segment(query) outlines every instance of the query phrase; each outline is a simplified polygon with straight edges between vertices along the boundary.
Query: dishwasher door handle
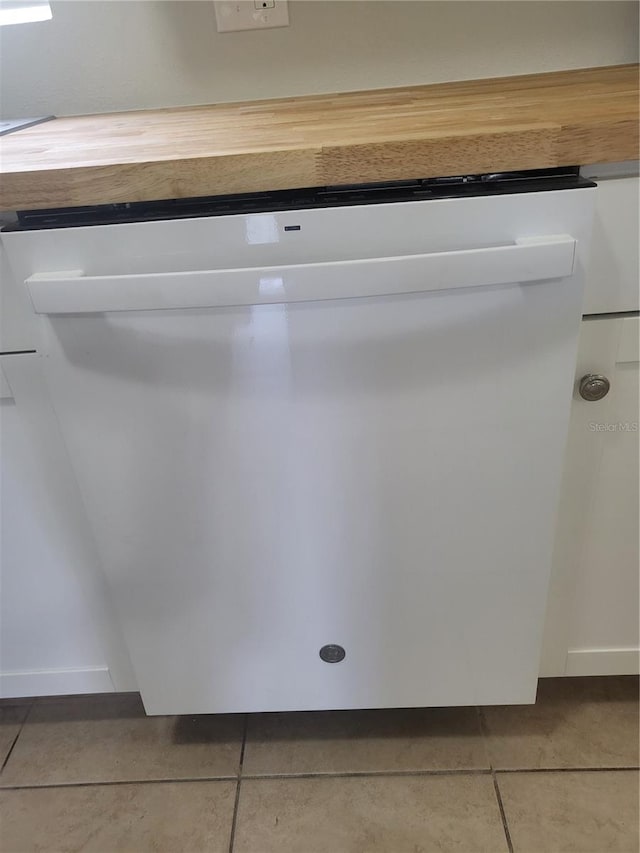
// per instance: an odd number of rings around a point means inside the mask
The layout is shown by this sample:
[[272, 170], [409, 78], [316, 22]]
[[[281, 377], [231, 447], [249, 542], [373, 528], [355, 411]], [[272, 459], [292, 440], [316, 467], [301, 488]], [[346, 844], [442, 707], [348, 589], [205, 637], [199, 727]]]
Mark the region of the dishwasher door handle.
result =
[[79, 270], [35, 274], [26, 279], [35, 312], [42, 314], [68, 314], [202, 308], [286, 303], [389, 295], [540, 281], [572, 276], [576, 242], [569, 234], [520, 239], [513, 244], [425, 254], [266, 267], [114, 275], [86, 276]]

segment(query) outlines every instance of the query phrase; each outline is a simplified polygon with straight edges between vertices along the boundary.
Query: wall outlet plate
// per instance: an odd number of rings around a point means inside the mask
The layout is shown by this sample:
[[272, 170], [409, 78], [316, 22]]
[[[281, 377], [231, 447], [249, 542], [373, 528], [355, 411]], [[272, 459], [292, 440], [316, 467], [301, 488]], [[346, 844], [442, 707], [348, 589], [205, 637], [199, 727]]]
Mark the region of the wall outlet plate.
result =
[[215, 0], [214, 5], [218, 32], [225, 32], [254, 29], [262, 29], [289, 26], [288, 5], [287, 0]]

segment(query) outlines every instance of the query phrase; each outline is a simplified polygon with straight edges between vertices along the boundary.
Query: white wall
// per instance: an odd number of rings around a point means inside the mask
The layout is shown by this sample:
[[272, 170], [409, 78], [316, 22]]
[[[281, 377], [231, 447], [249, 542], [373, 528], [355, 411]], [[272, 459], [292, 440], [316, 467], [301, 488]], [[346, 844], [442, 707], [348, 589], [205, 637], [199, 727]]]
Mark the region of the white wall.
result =
[[154, 2], [117, 2], [52, 0], [53, 21], [3, 28], [0, 33], [1, 65], [0, 107], [3, 118], [53, 113], [62, 115], [277, 97], [317, 92], [342, 91], [506, 75], [631, 62], [638, 60], [638, 2], [437, 2], [297, 0], [290, 2], [290, 28], [222, 34], [216, 32], [213, 2]]

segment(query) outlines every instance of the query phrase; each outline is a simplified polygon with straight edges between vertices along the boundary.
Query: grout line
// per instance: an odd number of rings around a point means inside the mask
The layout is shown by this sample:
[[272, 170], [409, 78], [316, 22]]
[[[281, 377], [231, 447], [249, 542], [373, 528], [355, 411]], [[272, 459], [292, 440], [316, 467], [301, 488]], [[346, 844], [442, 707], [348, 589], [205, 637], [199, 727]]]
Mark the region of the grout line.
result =
[[513, 845], [510, 833], [502, 799], [501, 794], [495, 772], [492, 773], [494, 789], [500, 813], [502, 824], [509, 853], [514, 853]]
[[245, 715], [243, 731], [243, 736], [240, 755], [239, 766], [239, 776], [242, 776], [243, 765], [244, 761], [246, 744], [248, 731], [248, 715]]
[[494, 768], [493, 772], [502, 774], [537, 773], [560, 773], [581, 772], [588, 773], [611, 772], [636, 772], [640, 770], [640, 765], [632, 765], [628, 766], [613, 766], [591, 767], [579, 767], [581, 766], [567, 767], [517, 768]]
[[22, 723], [12, 742], [10, 747], [5, 757], [0, 770], [1, 774], [7, 764], [20, 735], [24, 723]]
[[191, 777], [152, 779], [138, 779], [68, 782], [64, 782], [40, 784], [21, 784], [3, 785], [0, 781], [0, 791], [15, 790], [40, 790], [69, 788], [110, 786], [171, 784], [180, 783], [209, 782], [232, 782], [237, 780], [237, 775], [227, 775], [229, 776]]
[[36, 701], [32, 701], [29, 705], [28, 709], [21, 722], [17, 733], [4, 759], [0, 768], [0, 775], [3, 771], [7, 764], [27, 720], [30, 715]]
[[[368, 771], [315, 773], [311, 772], [292, 774], [252, 774], [241, 778], [255, 780], [326, 778], [404, 777], [467, 775], [489, 775], [491, 771], [487, 769], [465, 769], [461, 770], [390, 771]], [[32, 790], [58, 788], [129, 785], [181, 783], [198, 782], [226, 782], [238, 780], [238, 775], [222, 775], [220, 776], [208, 776], [154, 779], [137, 779], [94, 781], [65, 782], [38, 784], [23, 784], [3, 785], [0, 781], [0, 790]]]
[[339, 771], [286, 773], [275, 773], [247, 774], [243, 775], [243, 779], [258, 780], [298, 779], [329, 778], [408, 777], [439, 776], [466, 775], [490, 775], [492, 771], [488, 768], [470, 768], [464, 769], [401, 770], [377, 771], [373, 770], [367, 771]]
[[[353, 778], [463, 776], [490, 776], [506, 773], [511, 774], [534, 773], [558, 773], [573, 772], [588, 773], [611, 772], [639, 772], [640, 766], [614, 767], [590, 768], [581, 767], [561, 768], [528, 768], [504, 770], [482, 769], [391, 771], [371, 771], [268, 774], [257, 774], [243, 775], [243, 779], [254, 781], [267, 780], [281, 780], [347, 778]], [[126, 785], [145, 785], [204, 782], [225, 782], [238, 781], [238, 775], [222, 775], [177, 778], [110, 780], [98, 781], [64, 782], [41, 784], [23, 784], [3, 785], [0, 781], [0, 791], [15, 790], [29, 790]]]
[[235, 838], [238, 811], [244, 758], [247, 735], [248, 723], [248, 717], [246, 714], [244, 718], [243, 736], [240, 753], [234, 805], [229, 846], [229, 853], [233, 853]]

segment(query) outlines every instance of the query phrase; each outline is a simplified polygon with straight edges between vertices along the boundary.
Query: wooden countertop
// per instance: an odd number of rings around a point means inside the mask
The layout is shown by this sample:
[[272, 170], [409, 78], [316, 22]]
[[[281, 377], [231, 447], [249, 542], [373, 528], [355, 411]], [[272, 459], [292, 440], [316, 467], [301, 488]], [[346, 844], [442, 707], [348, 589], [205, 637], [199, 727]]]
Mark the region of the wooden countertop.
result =
[[486, 80], [263, 101], [60, 118], [0, 138], [0, 210], [86, 205], [200, 196], [315, 186], [618, 161], [638, 158], [639, 134], [638, 65], [626, 65]]

